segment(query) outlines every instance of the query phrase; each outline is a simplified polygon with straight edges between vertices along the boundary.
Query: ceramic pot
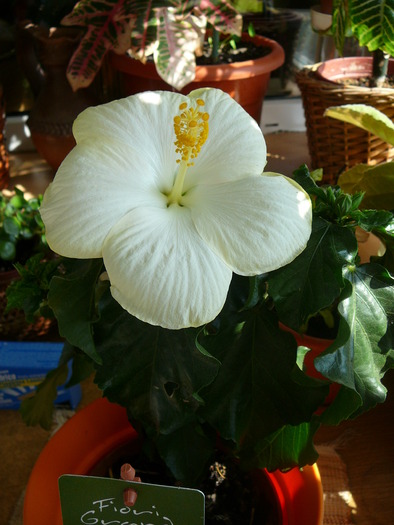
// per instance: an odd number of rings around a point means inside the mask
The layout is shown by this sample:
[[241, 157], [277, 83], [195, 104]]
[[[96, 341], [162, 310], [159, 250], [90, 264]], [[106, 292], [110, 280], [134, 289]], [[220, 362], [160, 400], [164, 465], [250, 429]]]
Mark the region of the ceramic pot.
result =
[[[24, 525], [61, 525], [62, 521], [58, 488], [58, 477], [65, 473], [88, 475], [92, 473], [99, 462], [114, 450], [127, 444], [130, 451], [137, 450], [140, 446], [138, 435], [128, 421], [125, 408], [110, 403], [102, 397], [79, 412], [57, 431], [42, 451], [33, 469], [27, 486], [24, 503]], [[322, 525], [323, 493], [318, 469], [315, 465], [301, 469], [293, 469], [285, 474], [278, 471], [270, 473], [264, 471], [277, 496], [277, 502], [282, 521], [279, 525]]]
[[[251, 38], [247, 35], [243, 35], [244, 41], [252, 41], [258, 46], [265, 46], [270, 48], [271, 52], [266, 56], [253, 60], [228, 64], [197, 66], [195, 79], [180, 92], [186, 94], [195, 89], [203, 87], [211, 87], [220, 89], [231, 95], [256, 121], [260, 122], [263, 100], [266, 93], [271, 72], [283, 64], [285, 57], [283, 48], [275, 41], [259, 36]], [[143, 63], [133, 59], [126, 55], [110, 54], [110, 63], [114, 69], [120, 72], [121, 76], [122, 91], [125, 96], [149, 90], [159, 90], [174, 91], [174, 89], [162, 80], [157, 73], [153, 62]]]
[[[41, 70], [42, 76], [39, 91], [27, 123], [31, 133], [32, 140], [38, 152], [53, 168], [57, 169], [64, 158], [75, 145], [75, 141], [72, 132], [72, 124], [78, 114], [86, 108], [98, 102], [90, 89], [80, 89], [74, 93], [66, 77], [66, 71], [69, 61], [81, 38], [81, 32], [75, 28], [52, 28], [48, 30], [34, 25], [27, 25], [26, 30], [30, 35], [36, 53], [37, 65], [31, 64], [28, 70], [25, 66], [26, 76], [32, 79], [32, 84], [37, 91], [37, 68]], [[36, 72], [34, 80], [31, 75], [32, 71]], [[29, 39], [25, 39], [26, 44]]]

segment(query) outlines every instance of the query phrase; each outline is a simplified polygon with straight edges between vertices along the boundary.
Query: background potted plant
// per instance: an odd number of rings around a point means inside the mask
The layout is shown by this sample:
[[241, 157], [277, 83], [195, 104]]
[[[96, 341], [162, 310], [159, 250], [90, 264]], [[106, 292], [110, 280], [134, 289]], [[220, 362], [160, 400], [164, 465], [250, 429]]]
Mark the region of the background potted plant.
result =
[[[378, 164], [393, 158], [394, 152], [393, 148], [383, 140], [360, 129], [325, 117], [324, 112], [328, 107], [346, 104], [365, 104], [375, 107], [392, 119], [394, 115], [393, 108], [394, 94], [393, 87], [388, 83], [382, 86], [381, 81], [393, 74], [394, 62], [388, 58], [394, 55], [393, 40], [391, 20], [394, 7], [392, 0], [382, 0], [368, 6], [366, 2], [347, 0], [333, 1], [332, 24], [328, 32], [333, 36], [337, 49], [342, 52], [345, 38], [350, 35], [355, 38], [360, 46], [367, 46], [369, 52], [373, 52], [373, 57], [352, 57], [338, 58], [305, 68], [297, 74], [297, 82], [300, 87], [304, 108], [308, 139], [308, 145], [313, 167], [324, 168], [325, 182], [335, 184], [341, 171], [360, 163]], [[372, 83], [360, 82], [370, 77]], [[323, 141], [325, 148], [320, 147]]]
[[[151, 89], [178, 90], [185, 94], [199, 87], [217, 87], [229, 93], [259, 122], [262, 104], [271, 71], [284, 62], [284, 51], [276, 42], [260, 37], [244, 35], [236, 53], [229, 44], [231, 38], [241, 37], [242, 17], [232, 6], [230, 2], [219, 0], [212, 2], [193, 2], [176, 0], [151, 2], [145, 1], [139, 3], [116, 0], [99, 3], [88, 0], [83, 0], [75, 6], [73, 11], [62, 20], [63, 25], [83, 26], [86, 31], [85, 35], [70, 62], [67, 75], [74, 90], [89, 85], [100, 67], [106, 54], [110, 49], [110, 65], [121, 72], [121, 94], [128, 95]], [[208, 52], [209, 61], [196, 66], [196, 57], [204, 55], [204, 44], [207, 28], [210, 28]], [[225, 63], [220, 63], [219, 55], [225, 45], [230, 54]], [[246, 45], [248, 52], [242, 62], [239, 58]], [[250, 53], [250, 41], [257, 47], [257, 52]]]
[[72, 133], [72, 124], [78, 114], [87, 107], [103, 100], [98, 85], [99, 81], [87, 89], [74, 92], [66, 77], [67, 66], [81, 39], [82, 31], [75, 27], [61, 27], [61, 19], [76, 5], [74, 0], [49, 1], [45, 0], [34, 0], [28, 3], [16, 3], [15, 11], [17, 50], [18, 60], [34, 95], [34, 102], [27, 121], [33, 143], [39, 154], [56, 170], [64, 158], [75, 144]]
[[[374, 232], [385, 240], [392, 241], [393, 214], [389, 211], [360, 210], [363, 194], [348, 195], [336, 187], [318, 187], [304, 165], [294, 173], [294, 180], [309, 194], [313, 209], [311, 234], [304, 250], [284, 266], [250, 277], [233, 275], [223, 309], [212, 321], [193, 328], [171, 329], [155, 326], [128, 313], [112, 296], [101, 258], [83, 260], [61, 258], [49, 285], [47, 303], [58, 320], [60, 333], [67, 341], [60, 367], [74, 356], [74, 382], [95, 369], [95, 381], [109, 400], [126, 407], [130, 421], [144, 439], [148, 453], [164, 462], [174, 478], [192, 485], [196, 484], [203, 466], [210, 462], [216, 450], [219, 435], [227, 457], [236, 458], [245, 471], [259, 466], [270, 470], [291, 468], [313, 463], [318, 459], [312, 438], [321, 424], [335, 424], [358, 415], [385, 400], [387, 392], [380, 379], [392, 365], [392, 306], [394, 291], [392, 243], [388, 242], [385, 256], [371, 263], [360, 264], [355, 230], [357, 225]], [[297, 349], [297, 341], [283, 326], [303, 333], [311, 318], [328, 309], [337, 320], [332, 343], [313, 363], [323, 378], [314, 378], [303, 371], [305, 348]], [[30, 399], [24, 410], [27, 422], [48, 424], [48, 419], [41, 420], [43, 403], [53, 404], [50, 394], [57, 380], [56, 374], [50, 374], [36, 401]], [[226, 112], [222, 114], [238, 123], [234, 130], [248, 145], [259, 129], [248, 121], [246, 138], [240, 127], [241, 114], [234, 108]], [[86, 141], [85, 133], [108, 133], [98, 125], [84, 126], [74, 128], [83, 145], [103, 144], [102, 140]], [[78, 173], [78, 146], [62, 166], [63, 177]], [[173, 309], [170, 301], [160, 314], [186, 315], [184, 309]], [[159, 100], [180, 95], [158, 93], [153, 112], [164, 110]], [[331, 384], [339, 388], [329, 406], [323, 406]], [[280, 191], [276, 199], [284, 213], [276, 227], [284, 221], [288, 207], [283, 205], [284, 193]], [[214, 157], [228, 163], [228, 155], [219, 155], [219, 143], [214, 139]], [[60, 242], [74, 242], [63, 237], [71, 226], [62, 220]], [[110, 109], [129, 102], [118, 101], [105, 109], [105, 119], [110, 117]], [[68, 209], [58, 201], [54, 209], [55, 215]], [[280, 237], [289, 243], [294, 234], [288, 231]], [[264, 152], [257, 148], [255, 153], [265, 166]], [[259, 247], [256, 243], [249, 255], [252, 260]], [[63, 186], [58, 199], [68, 199]], [[132, 158], [141, 153], [134, 151], [128, 158], [127, 169]], [[144, 114], [146, 129], [153, 120]], [[305, 193], [299, 192], [298, 198], [305, 203]], [[148, 94], [137, 98], [146, 104]], [[99, 172], [94, 170], [95, 189]], [[49, 200], [56, 199], [50, 187]], [[166, 137], [159, 125], [161, 141]], [[126, 137], [134, 127], [127, 125]], [[114, 151], [117, 166], [121, 158]], [[216, 92], [208, 91], [207, 100]], [[137, 118], [135, 107], [131, 119]], [[134, 130], [132, 140], [139, 139]], [[103, 177], [110, 176], [106, 168]], [[172, 190], [167, 197], [173, 199]]]
[[[10, 302], [7, 308], [6, 290], [11, 283], [19, 280], [19, 275], [15, 265], [21, 269], [32, 256], [38, 261], [48, 256], [50, 251], [46, 242], [43, 223], [39, 211], [42, 196], [28, 198], [17, 186], [13, 192], [5, 190], [0, 195], [0, 337], [4, 340], [20, 339], [34, 337], [39, 333], [44, 334], [51, 323], [40, 316], [26, 323], [25, 315], [23, 311], [15, 308]], [[30, 297], [25, 298], [25, 306]]]
[[232, 2], [242, 15], [243, 21], [243, 31], [263, 36], [279, 43], [285, 51], [285, 60], [282, 66], [271, 73], [268, 91], [268, 95], [272, 95], [277, 96], [291, 93], [292, 87], [289, 81], [293, 79], [294, 72], [293, 61], [294, 53], [296, 48], [298, 35], [304, 18], [303, 14], [298, 10], [292, 9], [291, 2], [282, 2], [278, 4], [282, 7], [276, 7], [277, 2], [272, 1], [250, 0], [239, 0]]

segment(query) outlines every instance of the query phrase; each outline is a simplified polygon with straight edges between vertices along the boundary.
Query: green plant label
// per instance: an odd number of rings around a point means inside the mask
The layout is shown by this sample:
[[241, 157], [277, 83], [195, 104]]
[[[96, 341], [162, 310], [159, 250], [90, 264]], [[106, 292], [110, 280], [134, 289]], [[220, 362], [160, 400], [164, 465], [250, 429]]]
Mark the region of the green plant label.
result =
[[[204, 525], [204, 494], [198, 490], [125, 481], [115, 479], [86, 476], [64, 475], [59, 478], [59, 486], [63, 525]], [[137, 500], [133, 507], [125, 506], [123, 499], [123, 490], [132, 487], [137, 493]]]

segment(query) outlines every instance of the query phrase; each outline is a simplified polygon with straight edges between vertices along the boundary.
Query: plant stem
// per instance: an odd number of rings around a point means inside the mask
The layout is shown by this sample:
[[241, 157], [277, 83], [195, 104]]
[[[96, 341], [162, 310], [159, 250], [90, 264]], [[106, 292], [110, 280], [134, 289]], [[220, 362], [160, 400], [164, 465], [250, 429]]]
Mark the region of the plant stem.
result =
[[212, 33], [212, 52], [211, 56], [213, 64], [218, 62], [219, 53], [220, 35], [220, 33], [215, 28], [213, 28]]
[[387, 75], [388, 64], [389, 60], [389, 55], [385, 53], [382, 50], [378, 49], [373, 52], [373, 57], [372, 76], [370, 84], [370, 87], [381, 87]]

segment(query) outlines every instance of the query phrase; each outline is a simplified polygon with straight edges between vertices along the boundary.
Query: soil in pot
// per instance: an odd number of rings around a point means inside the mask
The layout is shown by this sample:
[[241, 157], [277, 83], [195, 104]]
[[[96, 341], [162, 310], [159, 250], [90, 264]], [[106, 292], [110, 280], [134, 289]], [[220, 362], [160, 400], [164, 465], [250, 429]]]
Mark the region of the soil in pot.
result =
[[269, 55], [271, 51], [271, 48], [263, 46], [255, 46], [252, 42], [244, 41], [240, 41], [234, 49], [228, 42], [220, 48], [217, 60], [215, 62], [212, 58], [212, 49], [206, 41], [204, 44], [203, 52], [201, 56], [196, 57], [196, 65], [202, 65], [229, 64], [236, 62], [243, 62], [249, 60], [254, 60]]
[[[249, 473], [242, 472], [236, 463], [225, 457], [223, 453], [218, 452], [215, 460], [207, 468], [200, 485], [196, 488], [205, 493], [205, 525], [278, 525], [282, 523], [281, 512], [272, 486], [267, 478], [260, 469]], [[130, 463], [136, 471], [136, 475], [140, 477], [143, 482], [166, 485], [174, 485], [173, 481], [166, 471], [165, 467], [149, 460], [142, 454], [134, 454], [123, 447], [111, 456], [95, 466], [89, 474], [102, 476], [119, 478], [120, 468], [125, 463]]]

